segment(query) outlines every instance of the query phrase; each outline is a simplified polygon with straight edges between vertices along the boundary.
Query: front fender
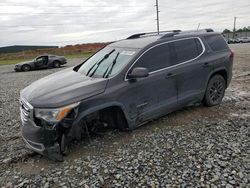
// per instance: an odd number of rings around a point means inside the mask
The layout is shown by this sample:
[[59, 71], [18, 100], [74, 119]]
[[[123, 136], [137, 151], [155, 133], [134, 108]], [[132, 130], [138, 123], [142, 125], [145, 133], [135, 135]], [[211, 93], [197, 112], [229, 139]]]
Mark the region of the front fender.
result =
[[87, 109], [82, 111], [81, 108], [82, 107], [78, 107], [81, 109], [78, 109], [78, 113], [77, 117], [74, 121], [72, 125], [68, 134], [68, 135], [71, 139], [78, 135], [80, 131], [79, 130], [80, 126], [79, 125], [83, 122], [81, 122], [83, 118], [90, 114], [106, 108], [111, 107], [118, 107], [122, 110], [127, 121], [128, 126], [128, 130], [132, 130], [134, 126], [134, 125], [133, 121], [129, 118], [128, 113], [127, 113], [125, 108], [121, 103], [117, 102], [109, 102], [107, 103], [106, 103], [90, 108]]
[[77, 117], [75, 121], [74, 122], [75, 124], [79, 124], [82, 119], [88, 115], [94, 112], [110, 107], [119, 107], [123, 112], [128, 123], [128, 126], [132, 125], [132, 121], [129, 116], [123, 104], [122, 104], [118, 102], [110, 102], [106, 103], [96, 106], [89, 108], [83, 111], [79, 110], [78, 116]]

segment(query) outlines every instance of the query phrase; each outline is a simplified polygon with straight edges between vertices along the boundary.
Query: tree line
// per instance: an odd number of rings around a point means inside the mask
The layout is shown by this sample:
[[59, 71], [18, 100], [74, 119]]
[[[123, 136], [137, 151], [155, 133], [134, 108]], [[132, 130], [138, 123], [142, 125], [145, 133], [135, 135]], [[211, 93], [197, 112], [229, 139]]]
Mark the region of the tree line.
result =
[[234, 30], [232, 31], [228, 29], [224, 29], [223, 32], [224, 33], [238, 32], [249, 32], [250, 30], [249, 26], [248, 28], [246, 27], [242, 27], [244, 28], [237, 29], [236, 28], [234, 32]]

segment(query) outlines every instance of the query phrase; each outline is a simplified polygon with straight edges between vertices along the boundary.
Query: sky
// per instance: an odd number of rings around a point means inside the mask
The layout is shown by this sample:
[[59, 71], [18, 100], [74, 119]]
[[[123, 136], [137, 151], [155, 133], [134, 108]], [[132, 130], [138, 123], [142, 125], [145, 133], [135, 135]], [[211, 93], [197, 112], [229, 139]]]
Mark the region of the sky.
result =
[[[131, 34], [145, 32], [156, 31], [156, 15], [155, 0], [128, 0], [124, 1], [104, 0], [41, 0], [37, 1], [33, 0], [0, 0], [0, 46], [17, 45], [56, 45], [63, 46], [71, 44], [77, 44], [97, 42], [105, 42], [119, 40], [127, 37]], [[237, 16], [236, 28], [246, 27], [250, 26], [250, 0], [238, 0], [236, 1], [228, 0], [159, 0], [160, 31], [177, 29], [186, 30], [197, 29], [200, 22], [200, 29], [205, 28], [212, 28], [216, 31], [222, 32], [226, 28], [232, 30], [234, 17]]]

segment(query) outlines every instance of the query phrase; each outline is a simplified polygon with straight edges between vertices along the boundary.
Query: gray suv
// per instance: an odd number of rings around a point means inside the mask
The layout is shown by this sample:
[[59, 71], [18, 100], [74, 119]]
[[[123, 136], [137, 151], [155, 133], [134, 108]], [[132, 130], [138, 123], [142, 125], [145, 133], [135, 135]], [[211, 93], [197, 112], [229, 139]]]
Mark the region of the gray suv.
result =
[[233, 54], [221, 34], [214, 32], [210, 29], [197, 31], [182, 31], [178, 30], [155, 33], [142, 33], [133, 35], [124, 40], [112, 43], [100, 50], [80, 65], [52, 74], [33, 83], [21, 91], [20, 103], [21, 103], [22, 136], [28, 147], [39, 153], [47, 156], [52, 159], [61, 161], [69, 143], [73, 140], [82, 138], [107, 128], [116, 128], [122, 130], [131, 130], [147, 122], [188, 105], [203, 103], [208, 106], [214, 106], [220, 104], [232, 77]]

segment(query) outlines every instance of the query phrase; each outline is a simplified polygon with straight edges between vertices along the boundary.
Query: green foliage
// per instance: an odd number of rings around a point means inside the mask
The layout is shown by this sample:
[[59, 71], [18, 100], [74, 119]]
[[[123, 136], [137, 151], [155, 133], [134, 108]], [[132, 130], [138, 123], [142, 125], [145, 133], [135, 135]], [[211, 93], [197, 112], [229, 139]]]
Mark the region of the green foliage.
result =
[[233, 32], [228, 29], [225, 29], [224, 28], [223, 33], [228, 33]]
[[[250, 32], [250, 28], [244, 27], [237, 30], [236, 28], [235, 32]], [[223, 32], [224, 33], [231, 33], [232, 31], [228, 29], [224, 29]]]

